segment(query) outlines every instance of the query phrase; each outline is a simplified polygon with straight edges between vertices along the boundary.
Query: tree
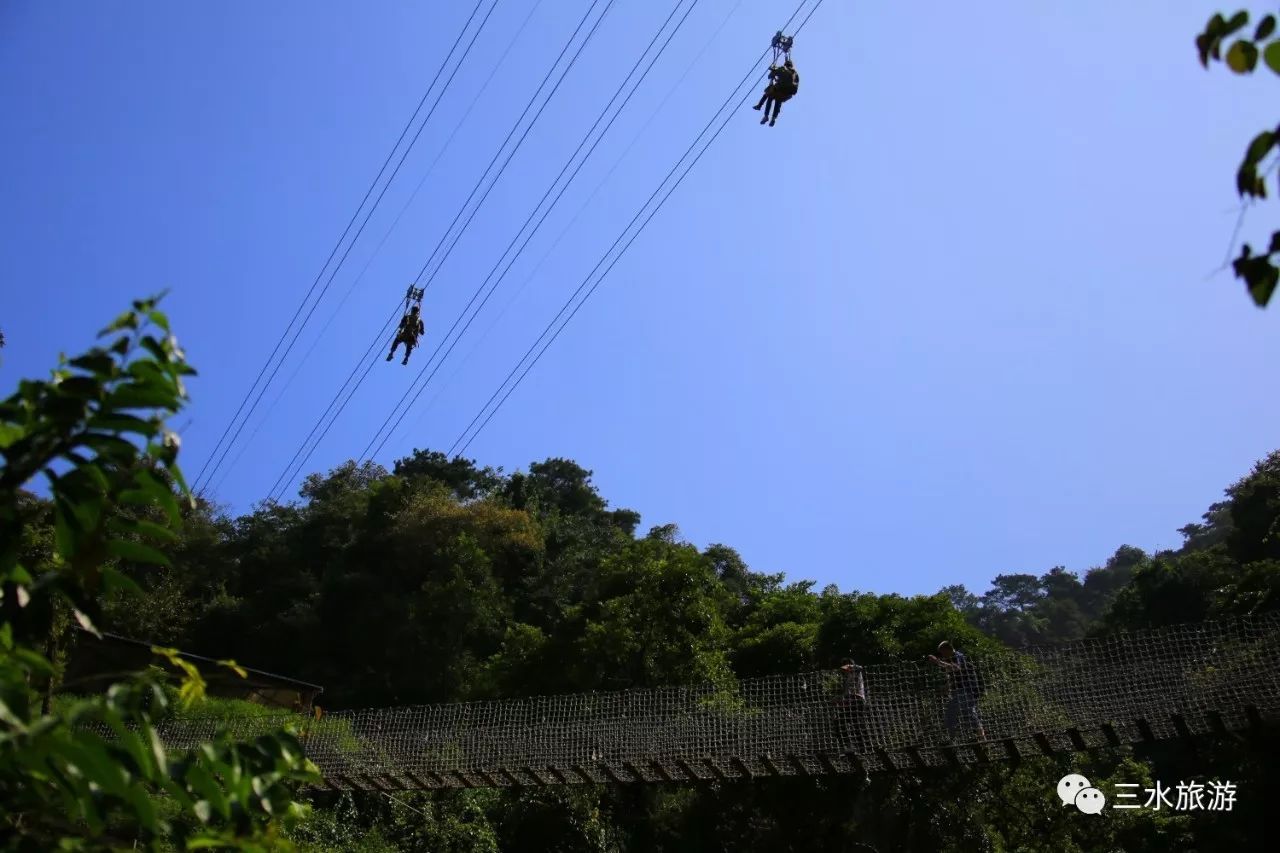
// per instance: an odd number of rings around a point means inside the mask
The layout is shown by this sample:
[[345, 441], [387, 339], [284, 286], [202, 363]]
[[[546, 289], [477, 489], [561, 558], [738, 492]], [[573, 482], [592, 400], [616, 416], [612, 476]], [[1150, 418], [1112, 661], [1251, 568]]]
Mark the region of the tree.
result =
[[[0, 406], [0, 678], [0, 842], [10, 849], [106, 849], [134, 841], [156, 850], [162, 843], [259, 849], [279, 845], [281, 827], [306, 813], [292, 798], [297, 784], [319, 779], [292, 734], [277, 732], [242, 745], [222, 734], [190, 754], [169, 754], [152, 728], [171, 708], [170, 694], [154, 671], [116, 684], [105, 694], [61, 708], [38, 711], [35, 700], [57, 676], [46, 651], [60, 612], [70, 612], [84, 628], [95, 632], [104, 591], [138, 589], [119, 568], [121, 562], [168, 564], [163, 548], [174, 540], [191, 497], [177, 463], [179, 441], [163, 423], [185, 403], [184, 377], [192, 373], [154, 300], [142, 300], [102, 332], [114, 340], [60, 365], [49, 381], [26, 380]], [[38, 475], [46, 480], [54, 531], [47, 559], [34, 565], [32, 542], [26, 534], [33, 504], [24, 487]], [[204, 684], [198, 673], [170, 650], [155, 651], [186, 674], [179, 695], [187, 705], [200, 699]]]
[[[1228, 39], [1235, 38], [1225, 52], [1225, 63], [1235, 74], [1252, 74], [1261, 63], [1280, 76], [1280, 37], [1277, 33], [1277, 21], [1274, 15], [1265, 15], [1254, 29], [1252, 37], [1243, 34], [1251, 19], [1247, 11], [1238, 11], [1229, 20], [1217, 13], [1208, 21], [1203, 32], [1195, 40], [1201, 64], [1207, 68], [1210, 61], [1224, 61], [1223, 48]], [[1235, 276], [1243, 281], [1256, 304], [1264, 308], [1271, 298], [1280, 279], [1280, 270], [1274, 260], [1280, 252], [1280, 231], [1275, 231], [1265, 251], [1257, 254], [1246, 242], [1232, 265]], [[1249, 143], [1237, 171], [1236, 188], [1239, 195], [1250, 200], [1266, 197], [1266, 179], [1278, 162], [1274, 157], [1268, 165], [1267, 160], [1280, 146], [1280, 125], [1274, 129], [1261, 131]]]

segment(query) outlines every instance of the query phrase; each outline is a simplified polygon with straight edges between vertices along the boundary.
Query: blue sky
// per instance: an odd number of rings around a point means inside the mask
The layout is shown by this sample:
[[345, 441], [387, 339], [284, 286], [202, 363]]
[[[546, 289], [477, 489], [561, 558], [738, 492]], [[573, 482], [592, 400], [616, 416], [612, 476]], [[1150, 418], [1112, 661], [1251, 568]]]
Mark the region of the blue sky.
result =
[[[1222, 264], [1235, 220], [1234, 169], [1249, 137], [1274, 121], [1275, 80], [1200, 69], [1192, 40], [1216, 3], [900, 4], [827, 0], [796, 44], [803, 89], [771, 130], [744, 108], [467, 454], [508, 471], [549, 456], [569, 456], [589, 468], [612, 503], [641, 510], [646, 525], [676, 522], [691, 542], [732, 544], [756, 568], [867, 591], [930, 592], [955, 581], [980, 589], [998, 572], [1088, 569], [1121, 545], [1166, 546], [1260, 456], [1276, 447], [1280, 405], [1271, 376], [1280, 348], [1276, 311], [1257, 311]], [[468, 15], [472, 3], [332, 2], [94, 4], [21, 0], [0, 5], [3, 301], [3, 382], [45, 372], [61, 351], [74, 352], [131, 298], [170, 287], [166, 307], [199, 374], [182, 427], [188, 471], [198, 470], [307, 289]], [[216, 494], [239, 511], [264, 495], [430, 253], [588, 4], [585, 0], [502, 0], [249, 427]], [[660, 62], [381, 455], [384, 464], [416, 447], [447, 449], [789, 15], [791, 2], [700, 0]], [[426, 294], [427, 341], [408, 368], [380, 361], [307, 466], [322, 471], [361, 451], [672, 8], [674, 0], [618, 0]], [[1257, 242], [1275, 221], [1270, 203], [1251, 211], [1242, 234]], [[445, 142], [491, 73], [493, 79], [447, 149]], [[379, 250], [375, 249], [423, 176], [427, 179]], [[585, 209], [583, 205], [630, 144], [634, 146]], [[528, 24], [495, 74], [495, 63], [528, 16]]]

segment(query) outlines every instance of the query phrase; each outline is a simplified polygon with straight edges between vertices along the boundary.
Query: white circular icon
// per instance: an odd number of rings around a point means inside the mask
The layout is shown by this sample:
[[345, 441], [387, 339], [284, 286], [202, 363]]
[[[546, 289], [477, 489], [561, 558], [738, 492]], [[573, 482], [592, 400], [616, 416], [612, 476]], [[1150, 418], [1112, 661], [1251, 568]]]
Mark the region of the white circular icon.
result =
[[1105, 805], [1105, 797], [1097, 788], [1087, 787], [1076, 793], [1075, 804], [1080, 811], [1086, 814], [1098, 814], [1102, 812]]
[[1079, 774], [1069, 774], [1061, 778], [1057, 785], [1057, 793], [1065, 807], [1076, 802], [1076, 797], [1082, 790], [1090, 788], [1091, 784], [1087, 778]]

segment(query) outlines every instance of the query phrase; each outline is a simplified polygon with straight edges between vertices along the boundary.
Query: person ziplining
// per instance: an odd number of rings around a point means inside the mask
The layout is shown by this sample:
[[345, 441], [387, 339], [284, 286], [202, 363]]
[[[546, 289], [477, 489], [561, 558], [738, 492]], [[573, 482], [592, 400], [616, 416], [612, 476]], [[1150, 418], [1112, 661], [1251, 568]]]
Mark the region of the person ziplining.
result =
[[413, 349], [417, 346], [420, 336], [425, 333], [425, 328], [420, 315], [420, 306], [423, 295], [425, 289], [416, 289], [410, 285], [405, 298], [407, 310], [401, 319], [389, 353], [386, 358], [388, 362], [392, 361], [399, 346], [403, 343], [405, 347], [405, 353], [402, 361], [402, 365], [407, 365]]
[[[759, 101], [752, 109], [765, 111], [759, 123], [774, 126], [783, 104], [798, 93], [799, 75], [789, 54], [795, 37], [784, 36], [780, 30], [773, 38], [771, 45], [774, 52], [774, 58], [769, 69], [769, 81]], [[782, 65], [777, 64], [779, 57], [784, 59]]]

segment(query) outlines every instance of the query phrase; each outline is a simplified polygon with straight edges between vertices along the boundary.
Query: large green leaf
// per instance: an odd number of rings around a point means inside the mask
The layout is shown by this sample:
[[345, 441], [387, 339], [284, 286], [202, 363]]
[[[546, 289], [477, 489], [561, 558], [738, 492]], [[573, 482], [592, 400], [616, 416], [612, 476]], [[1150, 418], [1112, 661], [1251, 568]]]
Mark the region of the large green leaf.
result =
[[1258, 57], [1258, 49], [1252, 42], [1245, 40], [1237, 40], [1228, 51], [1226, 57], [1226, 63], [1234, 71], [1239, 74], [1251, 73], [1255, 68]]
[[1277, 137], [1273, 131], [1264, 131], [1255, 136], [1251, 142], [1246, 152], [1246, 163], [1256, 166], [1268, 153], [1275, 144]]
[[25, 428], [17, 424], [0, 422], [0, 450], [7, 448], [20, 439], [28, 432]]
[[1263, 53], [1263, 58], [1266, 65], [1276, 74], [1280, 75], [1280, 39], [1267, 45]]
[[1273, 267], [1269, 267], [1269, 271], [1264, 271], [1250, 278], [1247, 283], [1250, 294], [1258, 307], [1266, 307], [1274, 293], [1280, 280], [1280, 271]]
[[104, 565], [102, 569], [103, 586], [104, 592], [122, 591], [132, 595], [142, 595], [143, 591], [132, 579], [114, 567]]
[[157, 549], [141, 543], [119, 539], [115, 539], [107, 542], [107, 551], [110, 555], [133, 561], [168, 566], [170, 562], [169, 558]]

